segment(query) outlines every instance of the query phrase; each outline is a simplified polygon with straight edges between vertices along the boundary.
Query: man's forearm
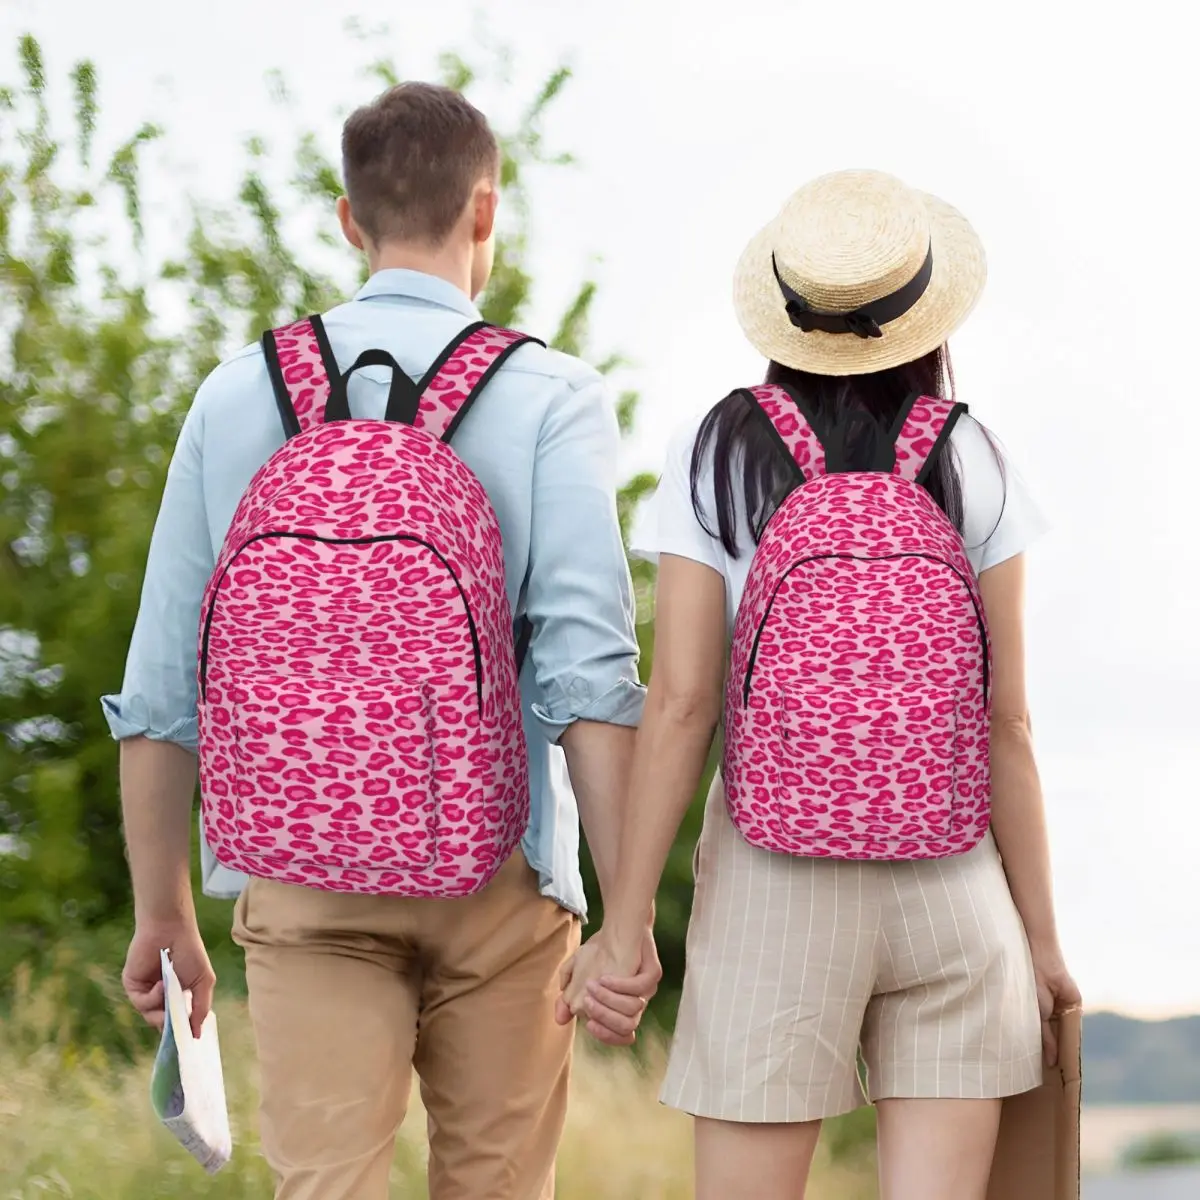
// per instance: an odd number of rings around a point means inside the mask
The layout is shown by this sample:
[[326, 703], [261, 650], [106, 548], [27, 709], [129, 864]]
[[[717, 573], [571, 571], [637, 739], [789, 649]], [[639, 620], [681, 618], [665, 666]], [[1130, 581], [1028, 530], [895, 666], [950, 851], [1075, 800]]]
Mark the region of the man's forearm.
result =
[[636, 733], [633, 728], [588, 721], [576, 721], [564, 733], [561, 740], [586, 839], [595, 867], [603, 901], [607, 905], [610, 899], [615, 873]]
[[137, 737], [120, 743], [121, 792], [125, 836], [134, 891], [135, 916], [139, 924], [171, 923], [195, 914], [190, 879], [190, 850], [193, 802], [197, 768], [196, 756], [174, 744]]

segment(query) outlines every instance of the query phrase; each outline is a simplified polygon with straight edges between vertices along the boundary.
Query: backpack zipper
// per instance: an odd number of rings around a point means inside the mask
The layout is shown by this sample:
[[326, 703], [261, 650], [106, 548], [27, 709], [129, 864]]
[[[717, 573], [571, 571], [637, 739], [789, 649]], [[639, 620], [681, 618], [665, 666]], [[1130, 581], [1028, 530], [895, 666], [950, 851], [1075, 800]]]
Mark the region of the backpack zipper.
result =
[[403, 542], [421, 546], [429, 550], [444, 567], [456, 586], [466, 613], [473, 650], [476, 677], [477, 707], [482, 712], [482, 652], [476, 627], [465, 592], [457, 576], [443, 555], [426, 540], [404, 535], [380, 535], [356, 538], [332, 538], [309, 534], [279, 531], [270, 531], [255, 535], [241, 544], [225, 565], [213, 590], [213, 598], [205, 617], [200, 656], [200, 688], [201, 700], [206, 699], [206, 682], [211, 626], [217, 598], [226, 574], [243, 551], [255, 542], [275, 538], [309, 541], [332, 545], [364, 545], [388, 542]]
[[801, 565], [815, 561], [838, 560], [865, 561], [884, 561], [914, 558], [923, 559], [945, 567], [953, 572], [963, 584], [970, 598], [981, 640], [983, 689], [983, 698], [986, 706], [990, 684], [990, 674], [986, 626], [982, 612], [968, 581], [961, 571], [945, 560], [934, 555], [915, 553], [901, 553], [885, 555], [857, 555], [842, 553], [829, 553], [810, 556], [797, 560], [780, 576], [772, 592], [762, 619], [756, 631], [749, 657], [743, 687], [743, 705], [748, 704], [752, 677], [764, 628], [769, 617], [779, 589], [790, 574]]

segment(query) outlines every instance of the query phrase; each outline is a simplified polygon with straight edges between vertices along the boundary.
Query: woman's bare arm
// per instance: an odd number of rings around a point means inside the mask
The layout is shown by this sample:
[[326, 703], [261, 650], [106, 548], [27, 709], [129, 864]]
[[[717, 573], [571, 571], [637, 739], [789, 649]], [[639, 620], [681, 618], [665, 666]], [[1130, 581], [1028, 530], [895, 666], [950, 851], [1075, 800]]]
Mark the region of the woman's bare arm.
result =
[[568, 988], [567, 999], [576, 1009], [583, 983], [604, 974], [629, 975], [636, 968], [646, 921], [672, 844], [699, 783], [721, 712], [726, 650], [725, 584], [719, 572], [683, 557], [662, 554], [658, 576], [654, 660], [642, 722], [638, 732], [620, 844], [614, 894], [606, 909], [604, 929], [584, 947], [576, 972], [576, 988]]
[[991, 732], [992, 827], [1013, 899], [1024, 924], [1033, 960], [1046, 1060], [1053, 1065], [1057, 1060], [1057, 1037], [1052, 1014], [1080, 1003], [1080, 991], [1065, 967], [1054, 910], [1051, 864], [1042, 792], [1034, 754], [1025, 684], [1024, 607], [1024, 559], [1020, 554], [982, 573], [979, 584], [988, 620], [994, 657]]
[[1026, 689], [1024, 619], [1024, 555], [1018, 555], [982, 573], [980, 587], [989, 626], [993, 652], [991, 742], [993, 829], [1014, 899], [1032, 945], [1058, 947], [1058, 934], [1054, 911], [1050, 858], [1041, 786], [1033, 748]]

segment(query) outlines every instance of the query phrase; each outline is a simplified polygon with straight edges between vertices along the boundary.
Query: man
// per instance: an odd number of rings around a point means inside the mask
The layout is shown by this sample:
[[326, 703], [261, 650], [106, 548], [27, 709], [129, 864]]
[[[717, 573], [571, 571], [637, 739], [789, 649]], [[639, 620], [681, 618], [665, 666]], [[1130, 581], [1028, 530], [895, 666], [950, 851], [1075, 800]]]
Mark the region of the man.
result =
[[[614, 506], [619, 432], [610, 398], [596, 371], [564, 355], [526, 344], [506, 360], [454, 436], [454, 449], [481, 481], [500, 522], [511, 611], [528, 615], [533, 631], [522, 688], [533, 814], [520, 849], [481, 892], [456, 900], [338, 893], [236, 876], [204, 850], [205, 891], [235, 896], [235, 939], [243, 946], [262, 1077], [262, 1142], [284, 1200], [385, 1197], [395, 1132], [404, 1116], [415, 1065], [429, 1117], [431, 1200], [535, 1200], [553, 1195], [553, 1161], [564, 1121], [572, 1028], [554, 1017], [560, 970], [577, 946], [584, 899], [578, 867], [577, 802], [603, 891], [612, 877], [622, 798], [643, 694], [637, 678], [630, 581]], [[253, 346], [219, 367], [201, 387], [184, 424], [167, 479], [122, 692], [103, 701], [121, 750], [122, 795], [137, 920], [123, 979], [133, 1004], [156, 1026], [163, 1020], [158, 950], [169, 947], [183, 986], [192, 990], [194, 1029], [210, 1009], [215, 979], [196, 925], [188, 868], [197, 739], [197, 629], [203, 593], [239, 498], [284, 437], [262, 352]], [[371, 279], [354, 299], [323, 318], [335, 358], [345, 368], [371, 347], [389, 351], [408, 375], [418, 379], [478, 313], [473, 304], [492, 270], [500, 154], [485, 119], [455, 91], [406, 83], [350, 116], [342, 135], [346, 192], [337, 209], [346, 239], [366, 253]], [[613, 998], [623, 1014], [596, 1005], [588, 1027], [603, 1039], [621, 1045], [659, 975], [648, 935], [638, 995]], [[353, 375], [349, 399], [354, 416], [379, 419], [385, 408], [390, 374], [370, 367]]]

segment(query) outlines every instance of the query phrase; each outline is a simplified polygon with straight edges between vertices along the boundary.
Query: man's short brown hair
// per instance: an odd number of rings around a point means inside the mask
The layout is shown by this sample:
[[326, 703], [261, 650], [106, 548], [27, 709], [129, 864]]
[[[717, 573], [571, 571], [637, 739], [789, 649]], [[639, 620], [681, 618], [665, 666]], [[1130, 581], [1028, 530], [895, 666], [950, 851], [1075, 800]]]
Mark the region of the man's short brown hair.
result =
[[475, 185], [486, 175], [498, 176], [500, 152], [486, 118], [457, 91], [432, 84], [414, 82], [397, 85], [351, 115], [344, 125], [342, 140], [343, 167], [346, 192], [356, 225], [372, 241], [404, 240], [436, 245], [442, 243], [459, 219]]

